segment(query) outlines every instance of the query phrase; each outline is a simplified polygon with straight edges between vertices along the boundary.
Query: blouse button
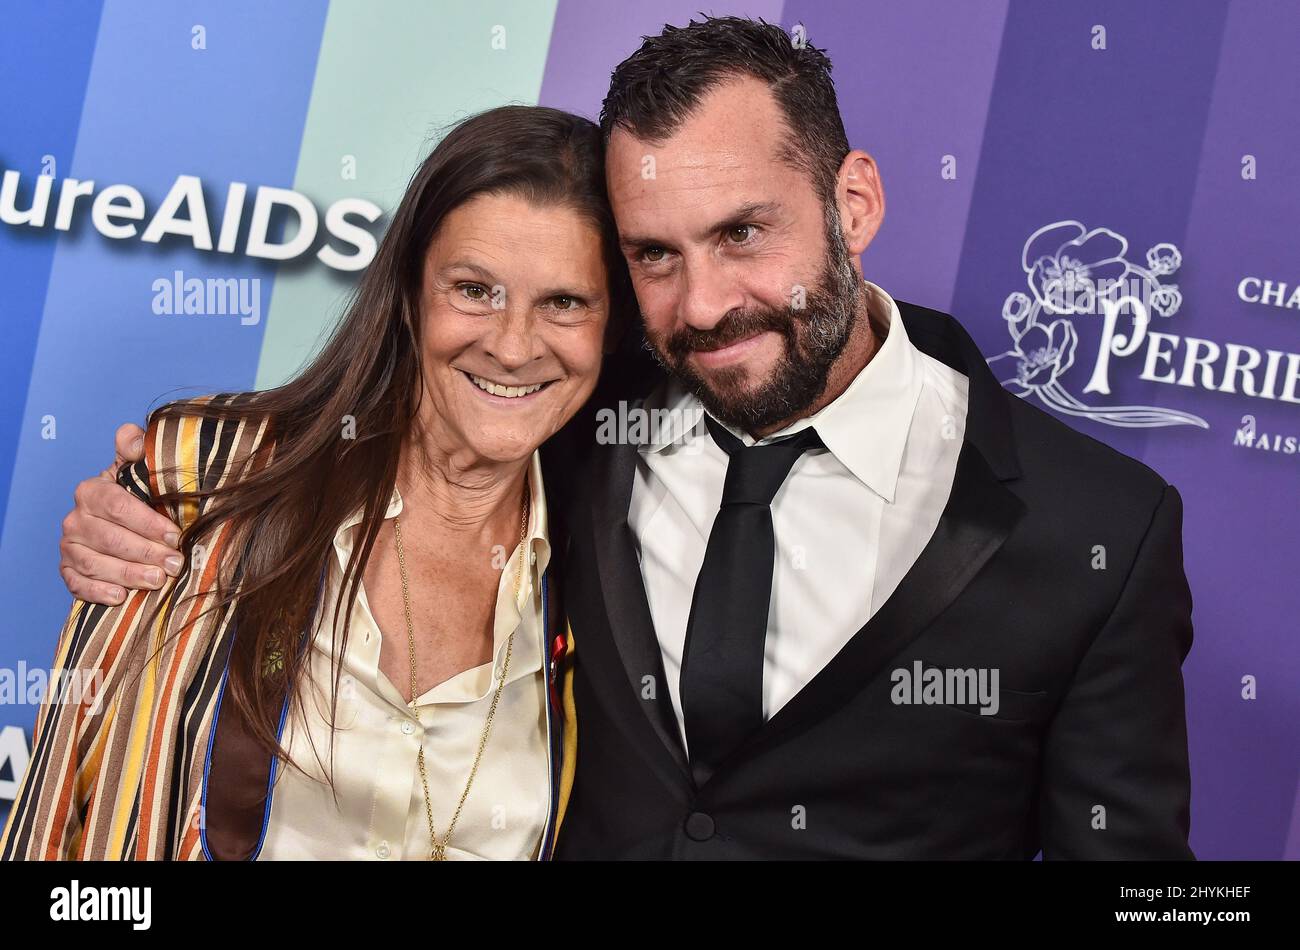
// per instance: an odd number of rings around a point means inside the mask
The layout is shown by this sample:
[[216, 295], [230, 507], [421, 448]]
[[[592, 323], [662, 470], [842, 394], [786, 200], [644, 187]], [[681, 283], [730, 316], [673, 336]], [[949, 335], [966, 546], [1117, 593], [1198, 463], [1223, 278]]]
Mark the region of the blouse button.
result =
[[404, 720], [401, 726], [402, 732], [407, 735], [413, 734], [415, 730], [414, 724], [408, 720]]
[[382, 841], [376, 849], [376, 855], [379, 859], [384, 860], [388, 858], [390, 854], [390, 850], [387, 841]]

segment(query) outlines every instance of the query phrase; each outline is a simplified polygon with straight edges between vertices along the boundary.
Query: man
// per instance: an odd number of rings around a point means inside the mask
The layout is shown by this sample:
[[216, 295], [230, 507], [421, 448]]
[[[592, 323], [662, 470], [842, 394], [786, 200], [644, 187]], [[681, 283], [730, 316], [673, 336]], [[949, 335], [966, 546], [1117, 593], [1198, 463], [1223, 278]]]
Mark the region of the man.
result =
[[[610, 195], [653, 356], [669, 374], [646, 392], [619, 386], [637, 374], [611, 371], [605, 394], [547, 457], [567, 493], [566, 606], [578, 648], [574, 696], [581, 721], [577, 777], [557, 856], [565, 858], [1033, 858], [1188, 858], [1188, 772], [1181, 664], [1191, 646], [1191, 601], [1181, 562], [1181, 499], [1158, 475], [1001, 390], [970, 337], [950, 316], [896, 301], [863, 277], [859, 259], [883, 221], [884, 192], [872, 157], [848, 146], [824, 55], [764, 23], [721, 17], [662, 32], [616, 69], [602, 114]], [[65, 522], [64, 575], [75, 594], [97, 600], [106, 579], [130, 582], [142, 564], [164, 565], [162, 537], [107, 479], [80, 485], [78, 509]], [[645, 439], [608, 438], [610, 413], [661, 421]], [[87, 559], [85, 548], [130, 552], [129, 561]], [[105, 519], [136, 530], [113, 536]]]

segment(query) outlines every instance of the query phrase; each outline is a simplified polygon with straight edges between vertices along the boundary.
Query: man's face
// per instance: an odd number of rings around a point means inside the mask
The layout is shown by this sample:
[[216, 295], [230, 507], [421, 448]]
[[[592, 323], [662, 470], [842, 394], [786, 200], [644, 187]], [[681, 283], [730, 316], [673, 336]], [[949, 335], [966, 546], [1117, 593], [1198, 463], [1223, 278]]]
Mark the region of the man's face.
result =
[[791, 132], [765, 82], [746, 77], [726, 82], [706, 95], [697, 109], [668, 140], [654, 145], [618, 128], [612, 134], [607, 159], [607, 179], [624, 253], [629, 265], [648, 340], [658, 360], [685, 383], [718, 419], [754, 433], [806, 411], [824, 391], [830, 369], [849, 337], [862, 291], [860, 275], [840, 234], [838, 215], [820, 199], [809, 174], [780, 159], [779, 152]]

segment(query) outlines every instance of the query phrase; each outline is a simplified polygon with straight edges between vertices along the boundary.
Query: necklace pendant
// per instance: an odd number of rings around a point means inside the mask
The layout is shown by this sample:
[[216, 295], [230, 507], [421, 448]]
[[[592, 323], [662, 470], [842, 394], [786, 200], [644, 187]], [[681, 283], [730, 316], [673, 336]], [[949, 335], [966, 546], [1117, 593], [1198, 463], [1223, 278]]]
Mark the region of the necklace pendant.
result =
[[435, 846], [430, 856], [430, 860], [439, 861], [446, 861], [445, 850], [445, 845], [440, 843]]

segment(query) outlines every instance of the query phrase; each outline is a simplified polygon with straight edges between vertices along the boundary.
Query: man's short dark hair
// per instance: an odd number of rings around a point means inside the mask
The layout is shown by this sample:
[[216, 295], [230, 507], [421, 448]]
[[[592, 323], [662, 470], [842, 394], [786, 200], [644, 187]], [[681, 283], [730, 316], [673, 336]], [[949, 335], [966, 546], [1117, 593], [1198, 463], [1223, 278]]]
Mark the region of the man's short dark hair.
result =
[[641, 47], [614, 70], [599, 120], [606, 144], [616, 126], [642, 139], [658, 143], [670, 137], [699, 104], [704, 95], [723, 82], [745, 75], [767, 82], [793, 134], [779, 152], [781, 160], [809, 174], [823, 200], [831, 199], [839, 167], [849, 148], [831, 76], [831, 62], [823, 50], [797, 41], [777, 25], [740, 17], [706, 17], [682, 27], [666, 25], [659, 35], [645, 38]]

